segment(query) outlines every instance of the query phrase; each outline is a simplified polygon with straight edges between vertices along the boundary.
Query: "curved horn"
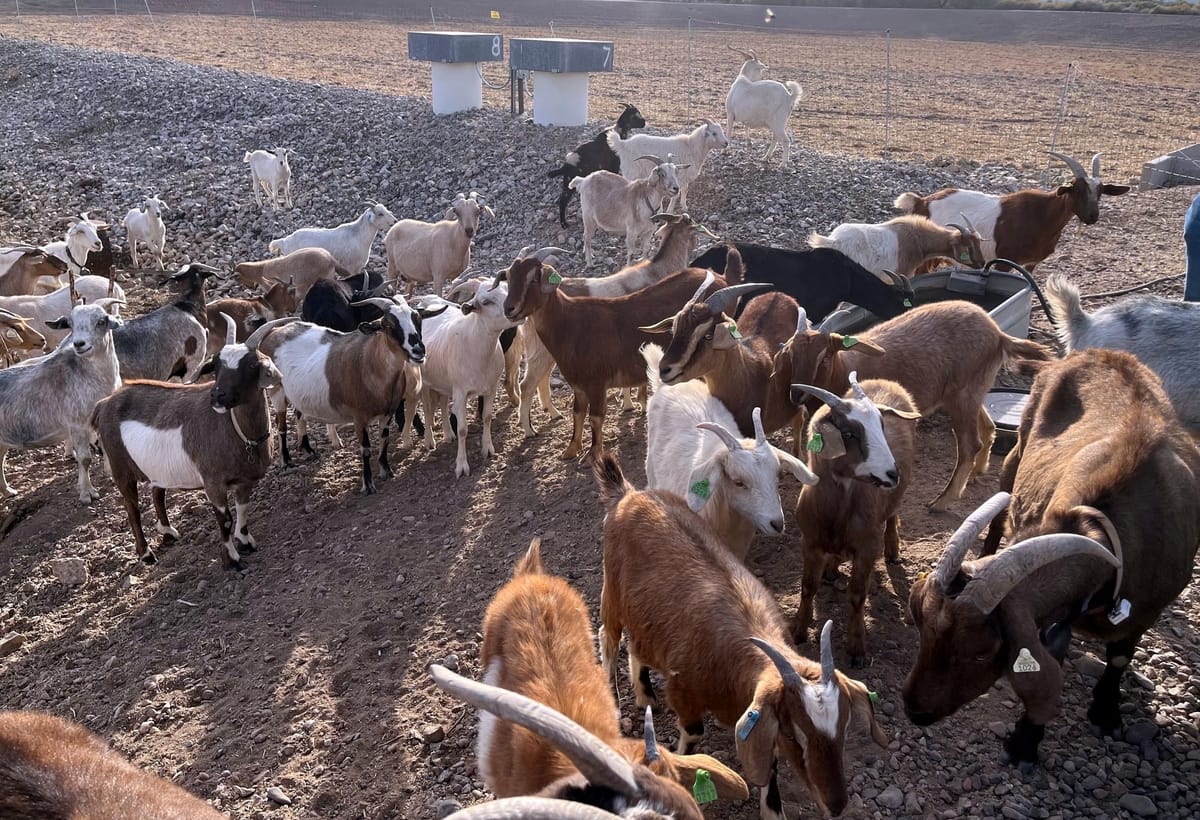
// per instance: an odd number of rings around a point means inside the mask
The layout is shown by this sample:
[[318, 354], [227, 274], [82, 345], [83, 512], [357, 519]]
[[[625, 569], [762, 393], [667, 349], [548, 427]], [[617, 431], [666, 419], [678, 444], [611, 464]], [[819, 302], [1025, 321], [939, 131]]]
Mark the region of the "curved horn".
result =
[[699, 300], [703, 294], [715, 281], [715, 272], [709, 268], [701, 285], [697, 290], [689, 302], [695, 302]]
[[356, 306], [371, 305], [385, 312], [387, 312], [398, 304], [390, 299], [382, 297], [371, 297], [355, 302], [350, 302], [351, 306]]
[[968, 583], [959, 599], [971, 604], [985, 615], [993, 611], [1014, 587], [1035, 570], [1060, 559], [1076, 555], [1084, 555], [1098, 559], [1118, 568], [1121, 563], [1115, 555], [1098, 542], [1085, 536], [1071, 533], [1055, 533], [1031, 538], [1009, 547], [998, 554]]
[[958, 572], [967, 552], [985, 526], [1008, 506], [1012, 496], [1004, 491], [994, 495], [968, 516], [951, 537], [947, 547], [933, 574], [933, 578], [937, 583], [943, 594], [948, 590]]
[[562, 254], [565, 255], [570, 253], [568, 250], [552, 246], [546, 246], [548, 247], [543, 247], [534, 252], [533, 256], [543, 263], [549, 256]]
[[645, 751], [645, 759], [647, 765], [659, 760], [660, 756], [658, 748], [655, 729], [653, 719], [652, 707], [647, 704], [645, 712], [644, 729]]
[[236, 343], [236, 323], [233, 318], [223, 311], [218, 314], [224, 319], [226, 326], [226, 335], [225, 346], [229, 346]]
[[832, 409], [842, 413], [848, 412], [845, 400], [829, 391], [822, 388], [804, 384], [796, 384], [790, 386], [791, 393], [793, 397], [793, 401], [797, 401], [794, 397], [797, 391], [802, 391], [808, 393], [821, 401], [827, 405]]
[[966, 228], [959, 224], [954, 222], [947, 222], [945, 227], [950, 229], [954, 229], [964, 236], [969, 235], [969, 233]]
[[762, 414], [761, 407], [755, 406], [752, 412], [752, 419], [755, 433], [756, 445], [760, 447], [767, 444], [767, 439], [764, 427], [762, 421]]
[[467, 679], [435, 664], [428, 668], [438, 686], [461, 700], [526, 728], [542, 737], [566, 756], [590, 783], [607, 787], [630, 798], [638, 796], [640, 792], [632, 765], [615, 751], [578, 724], [557, 711], [518, 693]]
[[979, 236], [979, 232], [965, 212], [960, 211], [960, 215], [962, 218], [964, 223], [970, 231], [970, 232]]
[[870, 402], [871, 400], [859, 383], [857, 371], [850, 371], [848, 378], [849, 382], [856, 398], [857, 399]]
[[1087, 179], [1087, 174], [1083, 167], [1078, 161], [1071, 157], [1061, 153], [1053, 151], [1047, 151], [1048, 154], [1058, 159], [1069, 167], [1073, 174], [1078, 178], [1083, 179]]
[[1093, 155], [1091, 162], [1091, 176], [1094, 178], [1099, 179], [1101, 175], [1100, 170], [1100, 157], [1104, 154], [1100, 152]]
[[637, 157], [637, 160], [650, 160], [658, 164], [663, 164], [664, 160], [654, 155], [642, 155]]
[[769, 290], [771, 286], [760, 283], [743, 283], [743, 284], [728, 286], [719, 290], [707, 298], [705, 302], [715, 314], [732, 313], [737, 304], [738, 299], [743, 295], [751, 292]]
[[522, 247], [518, 252], [515, 258], [517, 259], [526, 257], [535, 249], [536, 245], [532, 244], [529, 244]]
[[445, 820], [613, 820], [614, 815], [600, 808], [586, 804], [561, 799], [526, 796], [522, 796], [484, 802], [458, 811], [448, 816]]
[[109, 307], [115, 304], [118, 305], [123, 305], [127, 304], [125, 300], [115, 297], [104, 297], [95, 301], [92, 304], [99, 306], [107, 313]]
[[784, 655], [770, 643], [757, 637], [750, 637], [749, 640], [765, 654], [773, 662], [781, 677], [785, 686], [801, 686], [805, 681], [801, 678], [792, 665]]
[[809, 326], [806, 309], [802, 306], [799, 306], [796, 328], [796, 333], [806, 332], [808, 330]]
[[729, 451], [736, 452], [742, 449], [739, 441], [731, 432], [718, 422], [705, 421], [697, 424], [695, 428], [709, 431], [715, 434], [725, 445]]
[[836, 678], [831, 636], [833, 627], [832, 620], [826, 620], [821, 632], [820, 643], [821, 683], [825, 686], [834, 685]]
[[270, 331], [283, 325], [298, 321], [298, 317], [283, 317], [278, 319], [272, 320], [260, 326], [246, 339], [245, 344], [248, 349], [252, 351], [256, 351], [259, 345]]

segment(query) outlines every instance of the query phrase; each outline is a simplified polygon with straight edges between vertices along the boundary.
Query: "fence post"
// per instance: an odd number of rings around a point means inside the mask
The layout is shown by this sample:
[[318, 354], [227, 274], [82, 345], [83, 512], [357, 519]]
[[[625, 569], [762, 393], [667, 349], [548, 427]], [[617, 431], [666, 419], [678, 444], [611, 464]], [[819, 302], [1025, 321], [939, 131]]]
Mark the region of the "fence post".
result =
[[76, 17], [79, 18], [80, 15], [78, 3], [78, 0], [75, 0], [74, 5]]
[[436, 25], [436, 20], [434, 12], [434, 9], [431, 5], [430, 10], [431, 20], [431, 24]]
[[688, 122], [691, 123], [693, 119], [692, 111], [694, 79], [693, 72], [693, 20], [689, 16], [688, 21], [687, 73], [687, 114]]
[[16, 6], [16, 14], [19, 22], [21, 18], [20, 5], [19, 0], [15, 0]]
[[[1074, 76], [1075, 66], [1074, 62], [1068, 62], [1063, 86], [1061, 91], [1055, 125], [1052, 133], [1049, 150], [1052, 151], [1056, 150], [1062, 126], [1067, 114], [1069, 92]], [[1053, 159], [1047, 159], [1042, 184], [1046, 188], [1049, 184]]]
[[144, 0], [145, 6], [149, 17], [153, 25], [154, 19], [149, 4], [149, 0]]
[[885, 85], [884, 116], [884, 140], [883, 157], [888, 157], [890, 153], [890, 117], [891, 113], [890, 100], [891, 47], [890, 34], [890, 29], [885, 29]]

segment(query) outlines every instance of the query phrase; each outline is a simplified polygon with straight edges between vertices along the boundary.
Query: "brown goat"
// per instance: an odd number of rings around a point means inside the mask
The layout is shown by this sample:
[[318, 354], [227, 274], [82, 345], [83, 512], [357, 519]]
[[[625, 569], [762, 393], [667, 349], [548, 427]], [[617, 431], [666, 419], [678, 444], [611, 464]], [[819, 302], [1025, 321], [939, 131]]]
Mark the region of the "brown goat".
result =
[[966, 301], [954, 300], [921, 306], [881, 324], [856, 337], [808, 329], [799, 331], [776, 356], [774, 378], [782, 382], [811, 384], [840, 395], [849, 387], [848, 374], [856, 370], [861, 379], [878, 378], [894, 380], [908, 390], [922, 417], [944, 408], [950, 420], [957, 444], [957, 465], [946, 487], [929, 505], [935, 511], [960, 498], [969, 479], [986, 472], [996, 427], [981, 404], [1002, 364], [1013, 358], [1044, 361], [1053, 358], [1050, 350], [1039, 343], [1007, 336], [981, 307]]
[[67, 265], [64, 261], [37, 248], [23, 247], [5, 251], [3, 256], [12, 259], [7, 269], [0, 273], [0, 296], [17, 296], [37, 293], [40, 279], [44, 277], [56, 279], [67, 272]]
[[824, 810], [839, 814], [848, 801], [842, 753], [851, 716], [868, 720], [872, 736], [883, 747], [889, 740], [875, 721], [870, 694], [864, 685], [835, 671], [828, 623], [822, 633], [820, 664], [804, 659], [790, 645], [784, 620], [771, 593], [722, 543], [716, 533], [677, 495], [661, 491], [638, 491], [626, 482], [615, 459], [606, 455], [593, 469], [607, 513], [604, 522], [604, 579], [601, 597], [600, 659], [612, 677], [623, 631], [628, 637], [630, 673], [638, 705], [652, 702], [649, 668], [659, 669], [666, 677], [666, 699], [679, 718], [679, 751], [690, 752], [704, 734], [703, 716], [710, 712], [722, 726], [735, 727], [736, 747], [746, 781], [762, 786], [761, 812], [768, 819], [783, 815], [776, 776], [778, 754], [786, 758]]
[[613, 297], [572, 297], [560, 291], [561, 275], [535, 257], [518, 258], [509, 269], [497, 275], [497, 281], [507, 280], [510, 288], [505, 304], [505, 316], [512, 321], [535, 317], [537, 335], [558, 364], [559, 370], [574, 392], [572, 439], [561, 458], [577, 458], [582, 450], [583, 420], [588, 415], [593, 439], [588, 457], [595, 461], [603, 452], [603, 423], [606, 412], [606, 391], [611, 388], [640, 386], [646, 383], [645, 363], [638, 349], [654, 338], [640, 328], [677, 309], [694, 295], [725, 284], [725, 279], [705, 270], [687, 268], [634, 293]]
[[47, 351], [46, 337], [30, 325], [30, 320], [4, 309], [0, 309], [0, 368], [17, 363], [23, 353], [34, 351], [43, 353]]
[[[698, 769], [709, 771], [721, 797], [743, 800], [749, 795], [743, 780], [727, 767], [708, 755], [678, 756], [656, 745], [652, 722], [647, 725], [645, 742], [619, 736], [618, 709], [605, 675], [596, 661], [588, 609], [579, 594], [562, 578], [546, 574], [542, 567], [539, 538], [534, 540], [525, 556], [516, 564], [512, 580], [497, 592], [484, 617], [481, 662], [485, 684], [521, 694], [560, 713], [590, 733], [594, 741], [608, 745], [639, 770], [644, 767], [684, 789], [657, 784], [646, 792], [662, 792], [669, 807], [699, 817], [690, 793]], [[525, 728], [483, 713], [481, 720], [477, 758], [486, 785], [498, 797], [521, 795], [566, 796], [580, 772], [570, 758], [534, 727]], [[657, 779], [642, 772], [638, 781], [650, 783]]]
[[[261, 323], [296, 313], [298, 304], [296, 287], [276, 280], [264, 278], [261, 285], [266, 288], [265, 292], [252, 299], [224, 298], [207, 303], [206, 312], [210, 330], [222, 327], [221, 313], [227, 314], [234, 319], [237, 331], [237, 342], [243, 342]], [[209, 332], [206, 354], [209, 358], [221, 350], [223, 337], [215, 332]]]
[[0, 712], [0, 816], [8, 820], [124, 820], [137, 817], [158, 820], [198, 820], [223, 818], [219, 812], [171, 782], [138, 769], [87, 728], [49, 714], [30, 711]]
[[[1200, 534], [1200, 449], [1180, 424], [1156, 376], [1130, 354], [1106, 350], [1086, 350], [1044, 367], [1035, 381], [1020, 424], [1018, 443], [1006, 459], [1001, 479], [1002, 492], [974, 513], [953, 537], [936, 571], [912, 586], [909, 606], [920, 632], [920, 650], [904, 689], [905, 708], [913, 722], [928, 726], [987, 691], [1002, 674], [1026, 708], [1004, 745], [1011, 761], [1027, 768], [1035, 762], [1046, 724], [1058, 713], [1064, 680], [1061, 666], [1073, 629], [1106, 643], [1107, 665], [1094, 691], [1087, 717], [1107, 733], [1120, 728], [1119, 681], [1141, 638], [1190, 580]], [[965, 554], [988, 521], [993, 521], [982, 559], [964, 562]], [[1008, 511], [1012, 545], [993, 556]]]
[[909, 393], [897, 383], [876, 378], [859, 383], [851, 373], [851, 390], [842, 398], [820, 391], [814, 391], [826, 404], [815, 413], [810, 424], [808, 466], [820, 481], [802, 488], [796, 506], [796, 518], [802, 534], [803, 577], [801, 599], [791, 633], [797, 643], [807, 642], [814, 600], [824, 570], [848, 559], [852, 561], [849, 595], [851, 615], [848, 631], [848, 644], [852, 668], [862, 667], [866, 658], [863, 608], [872, 574], [881, 552], [889, 564], [899, 562], [899, 507], [912, 475], [915, 450], [916, 420], [920, 417]]
[[315, 281], [323, 279], [334, 280], [352, 275], [338, 265], [333, 255], [323, 248], [313, 247], [296, 250], [281, 257], [239, 263], [233, 271], [243, 286], [250, 287], [260, 284], [265, 278], [283, 282], [290, 282], [295, 289], [297, 303], [302, 304], [305, 296]]

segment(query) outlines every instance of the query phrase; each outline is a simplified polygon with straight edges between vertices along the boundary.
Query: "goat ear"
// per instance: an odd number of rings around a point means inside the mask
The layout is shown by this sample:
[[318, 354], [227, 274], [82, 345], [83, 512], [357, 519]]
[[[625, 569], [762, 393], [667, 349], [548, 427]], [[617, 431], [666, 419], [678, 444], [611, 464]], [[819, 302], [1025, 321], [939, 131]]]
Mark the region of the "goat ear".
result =
[[887, 748], [890, 742], [889, 737], [879, 725], [875, 715], [872, 694], [861, 682], [839, 675], [850, 696], [852, 707], [852, 714], [861, 721], [865, 720], [872, 738], [880, 747]]
[[48, 327], [59, 330], [68, 329], [70, 326], [68, 317], [61, 316], [53, 320], [46, 321], [45, 323]]
[[841, 457], [846, 453], [840, 430], [827, 418], [821, 421], [816, 425], [809, 438], [807, 449], [823, 458], [831, 460]]
[[123, 326], [123, 321], [120, 317], [109, 314], [107, 318], [107, 326], [110, 331]]
[[675, 317], [673, 314], [650, 326], [639, 327], [639, 331], [652, 334], [671, 333]]
[[1073, 190], [1073, 185], [1069, 184], [1058, 186], [1056, 190], [1056, 195], [1061, 196], [1069, 196]]
[[197, 379], [202, 376], [214, 373], [216, 368], [219, 354], [215, 354], [205, 361], [198, 370], [195, 378]]
[[1103, 184], [1100, 189], [1102, 194], [1112, 196], [1122, 195], [1128, 193], [1131, 189], [1131, 187], [1127, 185]]
[[686, 500], [690, 508], [695, 512], [700, 512], [708, 502], [715, 491], [721, 472], [720, 456], [726, 451], [723, 448], [710, 458], [696, 467], [691, 473], [688, 479], [688, 488]]
[[379, 332], [382, 328], [382, 323], [379, 319], [373, 321], [360, 323], [358, 327], [358, 332], [369, 335]]
[[779, 461], [781, 472], [787, 471], [803, 484], [811, 485], [817, 483], [818, 478], [807, 466], [804, 462], [786, 451], [771, 445], [772, 450]]
[[852, 349], [857, 353], [874, 356], [884, 355], [885, 349], [868, 340], [860, 339], [854, 336], [835, 333], [829, 333], [829, 348], [831, 352], [843, 349]]
[[142, 203], [138, 208], [140, 212], [144, 214], [147, 211], [145, 203]]
[[697, 772], [702, 769], [709, 773], [712, 784], [716, 787], [717, 797], [722, 800], [744, 800], [748, 798], [749, 792], [745, 782], [737, 773], [716, 759], [706, 754], [678, 755], [666, 749], [660, 748], [660, 754], [677, 774], [677, 782], [691, 793], [695, 783]]
[[779, 727], [775, 704], [756, 699], [739, 719], [735, 728], [736, 752], [747, 781], [753, 785], [762, 786], [766, 785], [773, 770], [775, 759], [775, 747]]
[[921, 418], [921, 414], [917, 412], [904, 411], [885, 405], [877, 404], [877, 409], [883, 414], [889, 414], [902, 419], [909, 420], [916, 420]]
[[450, 220], [457, 220], [457, 212], [452, 208], [447, 210], [444, 218]]
[[281, 374], [269, 359], [263, 355], [256, 353], [258, 355], [260, 370], [258, 383], [259, 389], [273, 389], [279, 387], [282, 383], [282, 378]]
[[742, 337], [733, 320], [728, 320], [715, 325], [714, 330], [712, 344], [713, 349], [720, 350], [725, 350], [735, 348]]

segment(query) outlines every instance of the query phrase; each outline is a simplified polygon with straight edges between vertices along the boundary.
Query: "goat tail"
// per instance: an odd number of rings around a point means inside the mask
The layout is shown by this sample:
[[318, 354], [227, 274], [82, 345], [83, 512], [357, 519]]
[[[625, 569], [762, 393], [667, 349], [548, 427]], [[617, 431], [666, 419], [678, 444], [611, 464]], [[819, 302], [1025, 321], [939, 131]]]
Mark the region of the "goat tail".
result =
[[657, 393], [661, 387], [660, 363], [663, 356], [663, 350], [659, 345], [652, 343], [646, 343], [638, 349], [646, 363], [646, 369], [647, 381], [653, 393]]
[[799, 102], [803, 92], [801, 84], [795, 81], [787, 81], [784, 84], [791, 99], [791, 108], [794, 109]]
[[577, 176], [568, 181], [568, 188], [572, 190], [577, 190], [579, 182], [585, 178], [583, 177]]
[[513, 574], [514, 578], [525, 575], [537, 575], [544, 574], [540, 553], [541, 543], [541, 537], [534, 537], [526, 553], [516, 564]]
[[894, 200], [893, 205], [894, 208], [907, 214], [913, 214], [917, 212], [917, 209], [921, 201], [921, 197], [915, 193], [911, 192], [906, 192], [901, 194]]
[[829, 237], [820, 235], [814, 231], [809, 235], [808, 240], [811, 247], [831, 247], [836, 249], [836, 245]]
[[1072, 348], [1072, 338], [1079, 335], [1077, 331], [1081, 329], [1088, 318], [1082, 307], [1080, 289], [1065, 275], [1057, 273], [1048, 277], [1045, 286], [1045, 294], [1055, 320], [1055, 330], [1065, 351], [1069, 353]]
[[1017, 359], [1017, 371], [1025, 375], [1032, 375], [1037, 373], [1041, 368], [1042, 363], [1052, 361], [1056, 358], [1053, 351], [1044, 345], [1030, 340], [1013, 337], [1001, 333], [1001, 347], [1005, 365]]
[[607, 511], [611, 512], [628, 492], [634, 491], [633, 487], [625, 480], [618, 461], [612, 454], [605, 452], [593, 465], [593, 473], [603, 502]]

